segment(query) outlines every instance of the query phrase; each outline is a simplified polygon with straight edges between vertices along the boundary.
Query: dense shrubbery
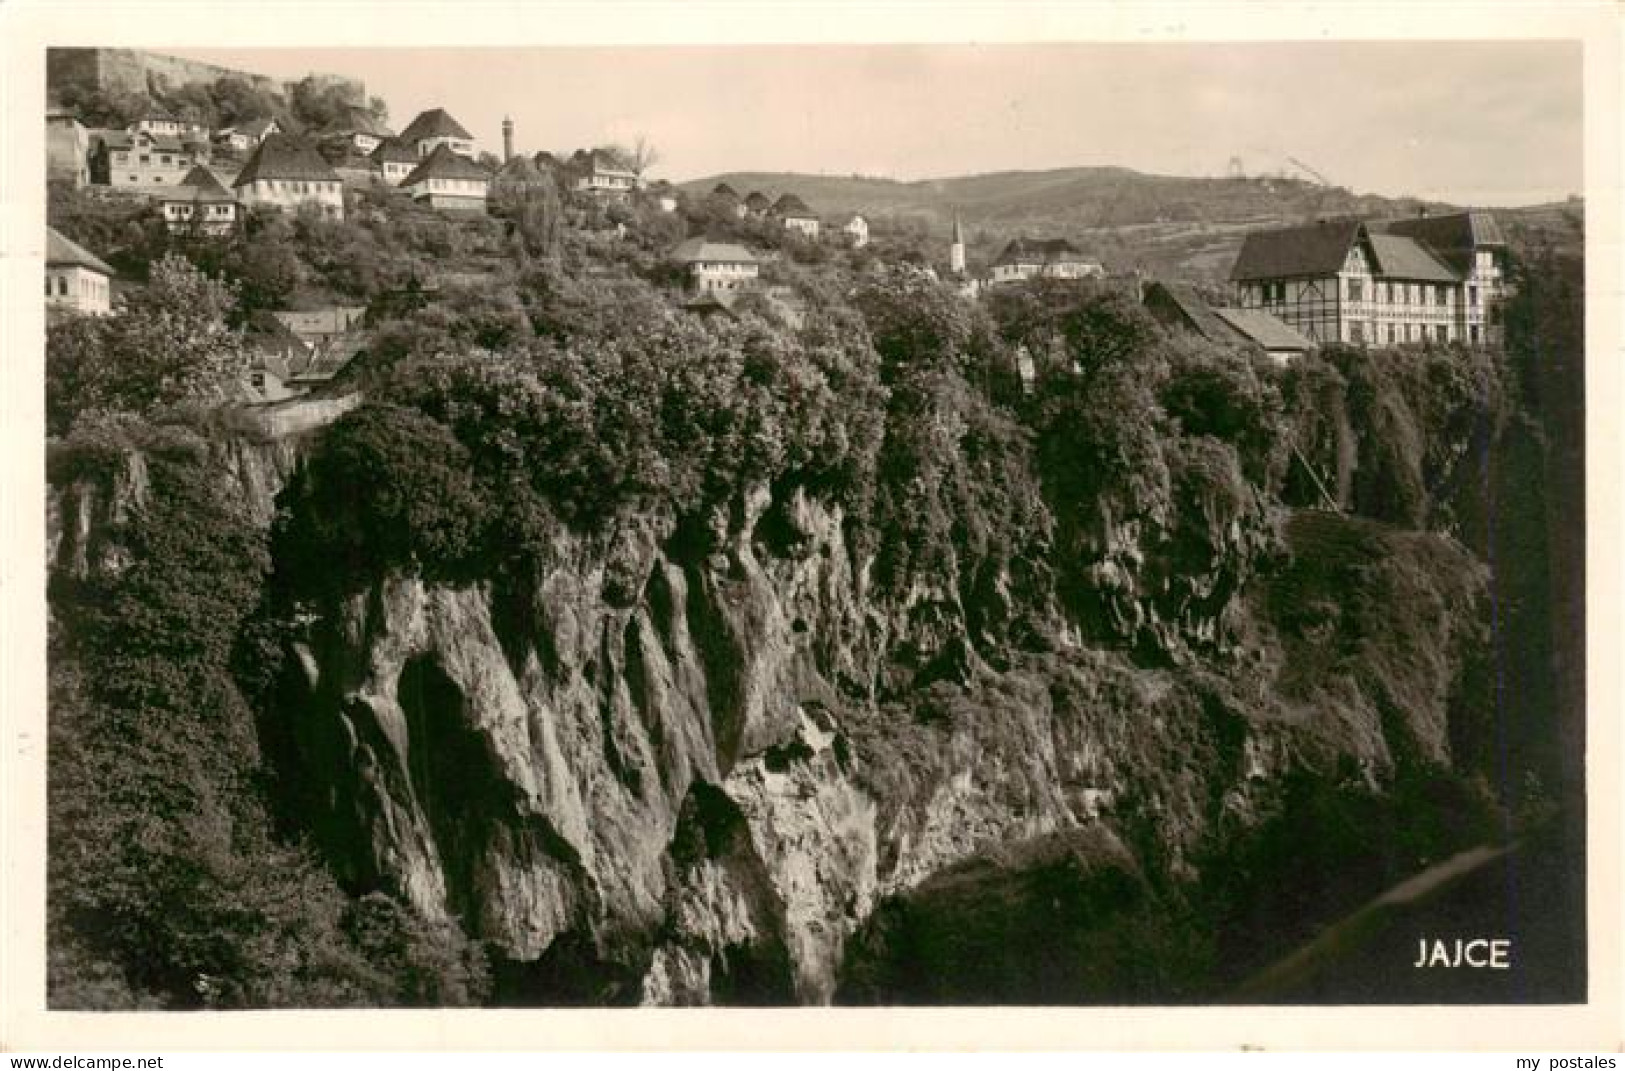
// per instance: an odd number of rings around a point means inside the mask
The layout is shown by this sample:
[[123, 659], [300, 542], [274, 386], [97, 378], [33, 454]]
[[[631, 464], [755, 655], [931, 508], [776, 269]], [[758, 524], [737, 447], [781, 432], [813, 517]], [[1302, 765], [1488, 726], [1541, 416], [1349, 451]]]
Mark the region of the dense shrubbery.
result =
[[126, 527], [104, 534], [127, 551], [128, 567], [79, 579], [54, 577], [49, 778], [52, 831], [49, 849], [50, 1001], [60, 1007], [361, 1005], [469, 1003], [480, 999], [485, 987], [483, 962], [456, 931], [431, 927], [379, 897], [352, 903], [305, 850], [274, 835], [262, 795], [264, 777], [252, 714], [233, 682], [229, 667], [240, 624], [256, 604], [268, 560], [264, 534], [222, 502], [203, 442], [192, 435], [128, 422], [87, 426], [53, 453], [53, 478], [96, 480], [109, 459], [138, 449], [145, 460], [145, 486], [102, 487], [132, 499]]
[[229, 393], [249, 361], [239, 336], [226, 325], [236, 301], [231, 289], [205, 276], [178, 258], [167, 258], [154, 266], [150, 284], [129, 294], [122, 310], [108, 317], [71, 316], [49, 326], [46, 347], [46, 424], [50, 434], [63, 435], [82, 413], [98, 411], [149, 413], [183, 401], [218, 400]]

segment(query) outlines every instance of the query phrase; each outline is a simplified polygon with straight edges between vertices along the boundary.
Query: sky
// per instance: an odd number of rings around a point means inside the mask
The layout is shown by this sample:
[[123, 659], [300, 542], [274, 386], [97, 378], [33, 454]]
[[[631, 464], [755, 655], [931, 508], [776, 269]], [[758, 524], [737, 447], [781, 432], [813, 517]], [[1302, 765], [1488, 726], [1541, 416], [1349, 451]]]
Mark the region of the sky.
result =
[[791, 171], [914, 179], [1071, 166], [1118, 165], [1156, 174], [1224, 175], [1234, 156], [1248, 174], [1299, 170], [1289, 156], [1353, 191], [1491, 206], [1553, 201], [1583, 190], [1581, 57], [1578, 43], [1525, 41], [1315, 42], [583, 47], [406, 49], [153, 49], [289, 79], [316, 70], [351, 75], [387, 101], [395, 130], [424, 108], [443, 106], [475, 135], [480, 148], [500, 152], [502, 117], [513, 116], [517, 149], [558, 151], [647, 137], [662, 154], [651, 174], [680, 182], [728, 171]]

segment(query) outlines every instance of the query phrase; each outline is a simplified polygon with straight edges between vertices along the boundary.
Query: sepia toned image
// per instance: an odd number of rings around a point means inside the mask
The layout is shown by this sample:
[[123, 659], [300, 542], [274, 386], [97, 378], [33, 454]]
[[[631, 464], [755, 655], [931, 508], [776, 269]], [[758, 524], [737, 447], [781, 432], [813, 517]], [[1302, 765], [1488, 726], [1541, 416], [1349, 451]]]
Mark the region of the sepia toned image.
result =
[[45, 999], [50, 1011], [445, 1008], [1568, 1006], [1589, 998], [1587, 623], [1585, 82], [1579, 41], [1504, 39], [302, 47], [54, 45], [44, 52]]

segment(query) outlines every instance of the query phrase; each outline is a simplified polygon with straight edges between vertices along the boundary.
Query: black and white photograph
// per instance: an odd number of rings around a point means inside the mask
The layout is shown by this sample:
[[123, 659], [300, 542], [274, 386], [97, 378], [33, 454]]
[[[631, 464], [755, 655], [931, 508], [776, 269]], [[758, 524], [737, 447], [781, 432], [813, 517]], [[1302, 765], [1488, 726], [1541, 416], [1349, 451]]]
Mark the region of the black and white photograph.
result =
[[1588, 187], [1586, 42], [1562, 35], [1198, 40], [1161, 32], [1115, 39], [597, 42], [398, 42], [380, 34], [274, 45], [237, 32], [98, 37], [89, 23], [35, 51], [43, 109], [7, 118], [36, 130], [39, 204], [7, 249], [32, 255], [38, 379], [13, 398], [42, 479], [37, 526], [39, 712], [24, 752], [40, 765], [40, 985], [48, 1013], [410, 1009], [1111, 1008], [1583, 1007], [1596, 996], [1597, 917], [1619, 912], [1587, 889], [1599, 778], [1617, 804], [1617, 755], [1588, 750], [1587, 571], [1587, 274], [1598, 212], [1617, 222], [1619, 191]]

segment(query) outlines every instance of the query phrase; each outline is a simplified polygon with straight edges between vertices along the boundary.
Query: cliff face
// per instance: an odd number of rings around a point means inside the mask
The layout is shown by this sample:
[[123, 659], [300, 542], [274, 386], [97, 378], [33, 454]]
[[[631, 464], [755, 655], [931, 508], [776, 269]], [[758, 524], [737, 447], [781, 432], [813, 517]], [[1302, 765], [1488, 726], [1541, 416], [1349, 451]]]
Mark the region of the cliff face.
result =
[[[1119, 653], [1080, 646], [1058, 620], [1048, 646], [989, 660], [966, 646], [932, 684], [896, 691], [895, 651], [942, 652], [943, 623], [965, 616], [951, 595], [917, 589], [901, 601], [878, 599], [846, 538], [841, 512], [795, 491], [781, 498], [756, 487], [711, 517], [699, 539], [662, 517], [630, 516], [591, 538], [561, 531], [529, 579], [449, 584], [395, 577], [302, 609], [267, 724], [297, 815], [349, 887], [394, 889], [429, 919], [452, 918], [494, 952], [504, 1000], [615, 1003], [826, 1002], [835, 995], [847, 941], [885, 900], [999, 846], [1082, 832], [1161, 880], [1194, 878], [1200, 846], [1251, 820], [1287, 771], [1349, 760], [1379, 781], [1402, 747], [1442, 759], [1450, 704], [1469, 634], [1442, 607], [1411, 637], [1431, 652], [1382, 662], [1383, 599], [1403, 593], [1389, 566], [1410, 553], [1386, 534], [1364, 533], [1362, 557], [1337, 550], [1374, 590], [1363, 607], [1333, 605], [1314, 591], [1325, 570], [1287, 570], [1296, 617], [1268, 613], [1269, 591], [1249, 592], [1260, 623], [1223, 664], [1148, 669]], [[52, 493], [52, 562], [68, 573], [117, 567], [116, 516], [141, 503], [141, 455], [132, 453], [103, 480], [69, 480]], [[232, 441], [210, 445], [210, 461], [252, 517], [268, 522], [300, 444]], [[1420, 539], [1470, 601], [1482, 579], [1462, 552], [1441, 540]]]

